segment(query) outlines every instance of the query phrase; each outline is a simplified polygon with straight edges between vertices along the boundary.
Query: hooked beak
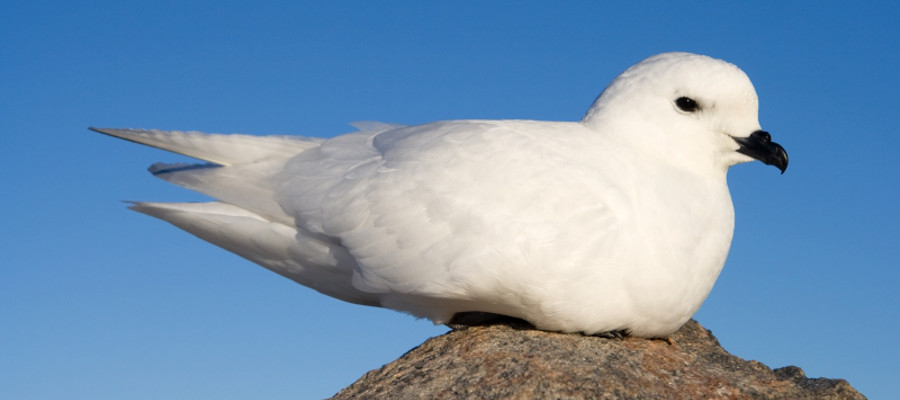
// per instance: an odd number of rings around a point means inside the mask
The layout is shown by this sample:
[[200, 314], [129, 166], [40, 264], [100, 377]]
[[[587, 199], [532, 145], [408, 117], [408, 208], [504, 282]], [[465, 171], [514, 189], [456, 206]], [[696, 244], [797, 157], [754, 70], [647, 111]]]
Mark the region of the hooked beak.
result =
[[739, 145], [737, 152], [741, 153], [758, 160], [768, 165], [772, 165], [780, 169], [783, 175], [788, 165], [788, 156], [783, 147], [776, 143], [771, 141], [771, 137], [769, 133], [761, 130], [757, 130], [744, 138], [732, 137]]

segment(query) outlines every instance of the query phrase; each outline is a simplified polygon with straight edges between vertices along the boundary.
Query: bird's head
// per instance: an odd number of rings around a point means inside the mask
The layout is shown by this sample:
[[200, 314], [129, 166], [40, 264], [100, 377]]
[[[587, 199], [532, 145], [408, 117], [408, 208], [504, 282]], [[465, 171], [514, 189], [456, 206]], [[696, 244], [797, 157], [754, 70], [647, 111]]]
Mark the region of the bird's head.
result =
[[616, 78], [600, 95], [586, 114], [582, 122], [588, 126], [612, 135], [641, 151], [678, 166], [701, 172], [725, 171], [732, 165], [756, 159], [785, 171], [788, 164], [787, 154], [781, 146], [771, 140], [770, 135], [761, 129], [758, 119], [758, 99], [755, 89], [746, 74], [733, 64], [705, 56], [687, 53], [663, 53], [646, 59], [628, 69]]

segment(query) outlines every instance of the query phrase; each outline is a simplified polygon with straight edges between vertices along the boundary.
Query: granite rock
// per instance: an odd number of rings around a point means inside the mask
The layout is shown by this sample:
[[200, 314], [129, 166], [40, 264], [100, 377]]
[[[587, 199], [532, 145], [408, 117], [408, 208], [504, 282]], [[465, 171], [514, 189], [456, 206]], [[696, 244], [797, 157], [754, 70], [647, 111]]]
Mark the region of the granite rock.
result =
[[692, 319], [667, 340], [630, 338], [616, 339], [535, 330], [528, 325], [514, 322], [461, 329], [433, 338], [379, 369], [368, 372], [359, 380], [336, 394], [332, 399], [680, 399], [866, 399], [843, 379], [807, 378], [800, 368], [791, 366], [774, 370], [756, 361], [747, 361], [726, 352], [710, 332]]

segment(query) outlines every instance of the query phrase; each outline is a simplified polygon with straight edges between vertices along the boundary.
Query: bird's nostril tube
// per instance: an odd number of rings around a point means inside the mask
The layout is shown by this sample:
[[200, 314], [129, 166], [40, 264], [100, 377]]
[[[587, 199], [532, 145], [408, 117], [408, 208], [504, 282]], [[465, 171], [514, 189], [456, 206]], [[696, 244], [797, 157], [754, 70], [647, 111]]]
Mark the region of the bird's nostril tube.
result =
[[752, 137], [765, 143], [771, 142], [771, 136], [768, 132], [760, 130], [757, 130], [751, 134]]

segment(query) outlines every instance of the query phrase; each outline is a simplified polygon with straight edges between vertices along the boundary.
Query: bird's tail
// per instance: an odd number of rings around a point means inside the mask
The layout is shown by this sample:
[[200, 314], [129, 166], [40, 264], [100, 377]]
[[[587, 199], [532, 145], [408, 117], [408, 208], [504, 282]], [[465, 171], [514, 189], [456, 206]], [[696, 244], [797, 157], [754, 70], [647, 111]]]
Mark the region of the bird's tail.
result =
[[319, 146], [323, 140], [296, 136], [265, 136], [208, 134], [197, 132], [121, 129], [89, 128], [99, 133], [193, 157], [208, 162], [199, 164], [172, 164], [156, 163], [148, 169], [155, 176], [183, 187], [202, 193], [259, 215], [273, 222], [291, 223], [293, 219], [286, 215], [274, 199], [272, 178], [283, 166], [287, 159], [306, 150]]

